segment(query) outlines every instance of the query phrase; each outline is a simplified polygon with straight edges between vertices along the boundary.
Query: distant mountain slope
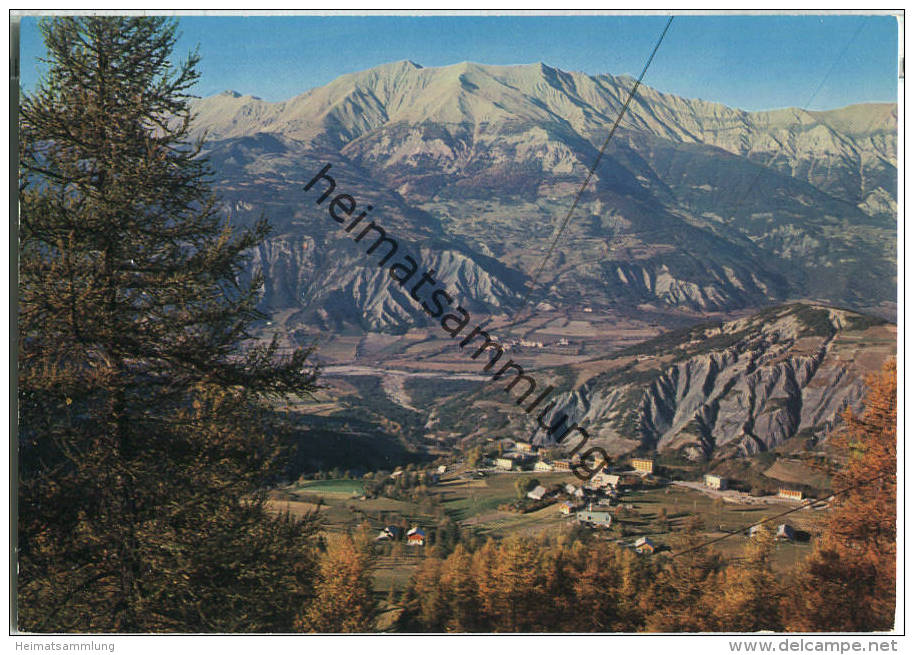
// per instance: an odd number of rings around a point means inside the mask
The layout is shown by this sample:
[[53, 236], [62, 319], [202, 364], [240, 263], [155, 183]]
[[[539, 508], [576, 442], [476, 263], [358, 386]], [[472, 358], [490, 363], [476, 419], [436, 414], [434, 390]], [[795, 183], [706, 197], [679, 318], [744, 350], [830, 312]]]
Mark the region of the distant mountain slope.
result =
[[[265, 212], [278, 228], [272, 242], [256, 255], [267, 273], [265, 307], [300, 309], [301, 320], [327, 326], [354, 324], [371, 329], [397, 329], [427, 320], [421, 311], [378, 278], [378, 271], [302, 192], [302, 186], [328, 161], [341, 190], [377, 208], [376, 214], [398, 237], [415, 245], [466, 303], [489, 313], [514, 309], [532, 272], [583, 179], [633, 82], [632, 78], [564, 72], [545, 65], [487, 66], [470, 63], [427, 69], [406, 60], [352, 73], [279, 104], [228, 92], [197, 101], [197, 129], [210, 135], [209, 151], [228, 207], [241, 222]], [[542, 296], [555, 305], [635, 306], [645, 302], [703, 310], [751, 307], [797, 297], [892, 314], [896, 293], [896, 105], [860, 105], [824, 113], [789, 109], [751, 113], [642, 87], [588, 189], [544, 277]]]
[[[789, 440], [800, 440], [799, 448], [815, 448], [838, 422], [844, 408], [860, 409], [865, 389], [865, 375], [878, 369], [896, 351], [896, 326], [853, 312], [820, 306], [796, 304], [772, 308], [747, 318], [721, 324], [701, 326], [664, 335], [604, 359], [585, 362], [552, 371], [552, 383], [567, 390], [557, 397], [557, 404], [541, 419], [544, 425], [560, 424], [563, 414], [586, 429], [593, 439], [614, 455], [635, 450], [671, 452], [696, 460], [748, 455], [778, 447]], [[497, 388], [504, 385], [490, 382], [485, 388], [456, 396], [436, 410], [430, 422], [439, 431], [473, 435], [489, 429], [529, 438], [546, 446], [554, 441], [531, 417], [524, 414]]]

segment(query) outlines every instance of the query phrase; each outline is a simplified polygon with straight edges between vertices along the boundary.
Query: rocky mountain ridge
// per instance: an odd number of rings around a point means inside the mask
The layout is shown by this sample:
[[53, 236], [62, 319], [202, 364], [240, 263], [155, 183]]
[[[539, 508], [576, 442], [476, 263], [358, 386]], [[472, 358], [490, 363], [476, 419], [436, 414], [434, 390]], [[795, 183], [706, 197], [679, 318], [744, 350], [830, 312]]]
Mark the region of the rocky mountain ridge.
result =
[[[600, 445], [613, 455], [636, 451], [673, 453], [694, 461], [750, 455], [791, 444], [800, 449], [815, 449], [839, 423], [844, 409], [860, 410], [865, 392], [865, 377], [895, 352], [895, 325], [849, 311], [814, 305], [797, 304], [772, 308], [744, 319], [713, 325], [703, 325], [658, 337], [598, 362], [588, 362], [553, 371], [553, 384], [567, 390], [551, 398], [557, 402], [539, 419], [521, 413], [490, 384], [484, 390], [456, 396], [437, 410], [430, 424], [438, 430], [472, 434], [480, 422], [519, 435], [527, 434], [533, 442], [547, 447], [555, 441], [543, 426], [578, 424], [592, 436], [591, 445]], [[598, 371], [581, 380], [580, 371]], [[462, 423], [469, 414], [476, 418], [469, 424]], [[457, 405], [470, 409], [455, 412]]]
[[[235, 221], [245, 223], [265, 212], [277, 228], [273, 240], [254, 258], [265, 270], [264, 308], [300, 310], [302, 322], [325, 326], [355, 325], [369, 330], [398, 330], [427, 321], [423, 313], [381, 282], [376, 268], [353, 243], [346, 243], [301, 187], [328, 162], [340, 189], [373, 206], [385, 229], [426, 254], [465, 302], [489, 314], [513, 311], [634, 81], [630, 78], [565, 72], [545, 65], [491, 66], [469, 63], [425, 69], [412, 62], [398, 62], [347, 75], [279, 104], [230, 92], [197, 101], [197, 129], [207, 132], [217, 184]], [[860, 105], [823, 113], [789, 109], [750, 113], [706, 101], [680, 98], [642, 86], [564, 235], [535, 296], [559, 307], [585, 302], [604, 309], [646, 303], [704, 311], [757, 307], [793, 296], [893, 315], [895, 294], [896, 106]]]

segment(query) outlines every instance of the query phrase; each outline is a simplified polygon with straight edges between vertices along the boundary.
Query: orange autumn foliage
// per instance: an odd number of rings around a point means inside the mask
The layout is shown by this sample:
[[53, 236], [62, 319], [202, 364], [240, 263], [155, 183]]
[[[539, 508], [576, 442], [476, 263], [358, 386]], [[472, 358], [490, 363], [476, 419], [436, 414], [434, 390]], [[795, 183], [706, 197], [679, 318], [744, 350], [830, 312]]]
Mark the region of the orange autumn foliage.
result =
[[785, 616], [787, 629], [802, 631], [870, 631], [891, 629], [894, 623], [896, 572], [897, 417], [896, 364], [894, 358], [886, 363], [881, 374], [869, 379], [870, 391], [864, 412], [859, 417], [848, 410], [844, 417], [846, 426], [832, 442], [841, 457], [846, 459], [846, 465], [834, 478], [835, 490], [851, 489], [837, 498], [824, 534], [815, 551], [800, 568], [796, 584], [785, 603]]

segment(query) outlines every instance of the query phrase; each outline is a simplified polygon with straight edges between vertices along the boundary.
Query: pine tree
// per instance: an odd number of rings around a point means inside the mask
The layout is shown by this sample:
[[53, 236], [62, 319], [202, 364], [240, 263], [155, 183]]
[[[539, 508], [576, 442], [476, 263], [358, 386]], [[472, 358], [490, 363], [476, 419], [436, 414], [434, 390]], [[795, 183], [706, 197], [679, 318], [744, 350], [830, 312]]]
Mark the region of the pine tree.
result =
[[744, 549], [743, 558], [729, 566], [707, 585], [703, 604], [711, 614], [709, 630], [723, 632], [756, 632], [762, 630], [782, 631], [780, 607], [783, 591], [780, 581], [771, 568], [771, 557], [774, 547], [774, 531], [767, 525], [761, 525]]
[[[716, 574], [722, 566], [720, 555], [705, 548], [698, 548], [666, 562], [655, 578], [653, 588], [641, 597], [641, 610], [645, 616], [645, 630], [651, 632], [695, 632], [711, 630], [710, 609], [703, 602], [716, 580]], [[702, 540], [697, 534], [688, 534], [680, 547], [683, 552], [701, 545]]]
[[364, 547], [347, 535], [335, 539], [321, 558], [318, 579], [315, 589], [315, 598], [306, 607], [301, 619], [295, 627], [301, 631], [329, 633], [358, 632], [372, 632], [375, 611], [370, 573], [370, 558]]
[[447, 619], [445, 623], [446, 630], [450, 632], [473, 632], [479, 629], [480, 620], [479, 613], [478, 588], [471, 572], [472, 557], [466, 550], [462, 544], [458, 544], [453, 552], [447, 558], [442, 565], [440, 583], [443, 594], [448, 604]]
[[419, 631], [440, 632], [444, 631], [448, 612], [447, 599], [441, 583], [442, 561], [436, 558], [425, 558], [415, 573], [411, 578], [404, 594], [404, 614], [402, 620], [403, 628], [408, 631]]
[[499, 548], [493, 539], [489, 538], [473, 554], [471, 568], [471, 574], [477, 585], [480, 602], [479, 607], [479, 617], [482, 631], [493, 631], [495, 623], [498, 619], [498, 613], [497, 594], [501, 583], [496, 576], [496, 567], [499, 557]]
[[541, 628], [550, 631], [577, 631], [585, 628], [579, 628], [582, 618], [586, 620], [578, 606], [581, 601], [574, 592], [583, 566], [581, 562], [586, 557], [587, 549], [580, 541], [573, 541], [570, 533], [559, 534], [552, 545], [544, 541], [542, 562], [544, 594], [547, 600], [548, 611], [546, 624]]
[[19, 452], [19, 628], [30, 631], [287, 630], [310, 591], [312, 525], [268, 514], [259, 488], [280, 470], [279, 443], [270, 402], [314, 389], [314, 371], [305, 369], [306, 350], [279, 358], [276, 342], [256, 344], [251, 339], [260, 277], [243, 284], [247, 251], [267, 237], [265, 220], [246, 230], [231, 229], [208, 182], [210, 170], [200, 154], [202, 142], [191, 140], [190, 89], [198, 78], [196, 53], [177, 66], [169, 62], [176, 39], [176, 23], [159, 17], [66, 17], [40, 22], [47, 49], [48, 74], [20, 107]]
[[897, 376], [895, 359], [886, 363], [881, 374], [870, 378], [870, 390], [862, 417], [849, 411], [845, 413], [845, 429], [832, 440], [832, 444], [847, 463], [834, 477], [834, 488], [850, 491], [836, 498], [825, 532], [816, 549], [802, 566], [792, 593], [786, 599], [784, 609], [785, 622], [789, 630], [808, 631], [871, 631], [892, 629], [894, 623], [896, 594], [897, 498]]
[[578, 610], [575, 617], [575, 630], [590, 632], [605, 632], [614, 631], [619, 621], [620, 593], [622, 585], [622, 569], [616, 549], [608, 547], [604, 544], [595, 544], [584, 553], [580, 570], [575, 573], [574, 582], [574, 592], [575, 605]]
[[551, 611], [545, 592], [545, 577], [543, 573], [543, 554], [540, 545], [528, 537], [520, 536], [509, 536], [499, 547], [492, 578], [495, 589], [490, 591], [492, 595], [490, 617], [492, 621], [492, 630], [498, 632], [526, 632], [544, 629], [547, 614]]

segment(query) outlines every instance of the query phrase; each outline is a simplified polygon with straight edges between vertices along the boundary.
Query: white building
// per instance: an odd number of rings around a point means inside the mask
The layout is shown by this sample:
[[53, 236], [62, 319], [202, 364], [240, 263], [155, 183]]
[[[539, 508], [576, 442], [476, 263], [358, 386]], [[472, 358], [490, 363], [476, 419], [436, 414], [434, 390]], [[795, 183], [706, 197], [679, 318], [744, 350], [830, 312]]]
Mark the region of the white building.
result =
[[595, 527], [610, 527], [612, 523], [613, 518], [611, 513], [607, 511], [594, 510], [590, 506], [588, 509], [577, 512], [576, 517], [579, 522], [585, 524]]
[[515, 465], [515, 460], [511, 458], [504, 457], [500, 457], [495, 460], [495, 464], [496, 468], [509, 471], [513, 469]]
[[534, 500], [542, 500], [545, 495], [547, 491], [545, 487], [541, 485], [539, 485], [527, 493], [527, 498]]
[[724, 490], [728, 488], [728, 480], [726, 478], [711, 474], [706, 474], [704, 477], [704, 482], [707, 487], [711, 489]]
[[795, 532], [792, 526], [788, 524], [781, 524], [778, 525], [775, 537], [777, 539], [785, 539], [791, 541], [795, 540]]
[[591, 484], [598, 487], [609, 487], [616, 488], [619, 484], [621, 479], [620, 475], [608, 473], [608, 469], [604, 469], [593, 476], [590, 481]]

